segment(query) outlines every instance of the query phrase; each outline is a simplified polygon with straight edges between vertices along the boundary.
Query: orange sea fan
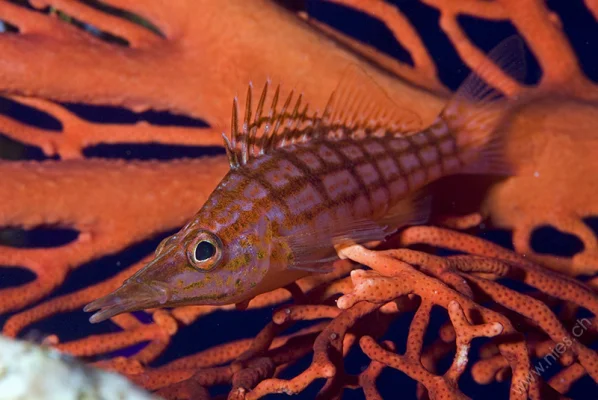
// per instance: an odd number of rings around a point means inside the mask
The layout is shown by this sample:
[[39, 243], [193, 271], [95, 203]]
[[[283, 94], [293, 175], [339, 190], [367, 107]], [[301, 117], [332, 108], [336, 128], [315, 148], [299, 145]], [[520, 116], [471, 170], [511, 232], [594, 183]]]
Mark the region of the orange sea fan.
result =
[[[251, 80], [259, 84], [268, 77], [300, 88], [315, 106], [322, 106], [348, 64], [355, 64], [367, 72], [398, 104], [419, 114], [424, 124], [434, 118], [449, 92], [439, 77], [443, 72], [426, 36], [440, 28], [466, 66], [476, 67], [486, 56], [464, 28], [463, 18], [508, 22], [522, 36], [541, 68], [541, 77], [532, 87], [510, 80], [500, 90], [522, 97], [522, 105], [507, 122], [507, 156], [517, 170], [515, 176], [498, 182], [459, 179], [437, 184], [441, 200], [435, 221], [459, 229], [470, 229], [482, 222], [513, 231], [514, 254], [470, 235], [440, 228], [420, 227], [408, 228], [377, 253], [353, 248], [353, 257], [373, 270], [356, 270], [347, 262], [337, 262], [335, 273], [305, 278], [296, 285], [259, 296], [249, 304], [249, 309], [270, 307], [294, 298], [294, 304], [279, 309], [254, 340], [232, 340], [158, 367], [149, 367], [177, 338], [177, 332], [208, 313], [232, 307], [188, 307], [150, 312], [151, 322], [143, 321], [142, 314], [125, 314], [111, 319], [119, 330], [86, 332], [66, 342], [58, 331], [44, 340], [72, 354], [91, 358], [103, 367], [118, 370], [142, 385], [171, 398], [208, 397], [208, 386], [231, 384], [230, 398], [256, 398], [272, 392], [300, 393], [317, 378], [327, 379], [320, 396], [334, 398], [346, 388], [362, 388], [368, 399], [381, 398], [374, 382], [386, 367], [396, 368], [421, 384], [417, 394], [422, 398], [465, 398], [457, 383], [467, 364], [472, 339], [491, 336], [471, 370], [475, 382], [482, 384], [510, 379], [510, 398], [547, 398], [567, 393], [576, 381], [598, 381], [595, 316], [598, 309], [595, 278], [586, 285], [538, 266], [544, 265], [572, 277], [598, 273], [598, 243], [585, 218], [598, 215], [596, 115], [598, 88], [586, 75], [565, 33], [567, 21], [540, 0], [386, 2], [379, 0], [338, 0], [323, 2], [339, 11], [359, 12], [383, 23], [412, 60], [411, 66], [333, 27], [301, 8], [303, 2], [255, 0], [144, 2], [55, 0], [26, 2], [1, 0], [0, 15], [7, 30], [0, 35], [0, 86], [9, 110], [0, 116], [0, 132], [12, 141], [40, 148], [45, 160], [0, 161], [0, 226], [10, 228], [60, 227], [75, 230], [72, 240], [50, 248], [19, 247], [12, 234], [0, 249], [0, 265], [30, 270], [36, 278], [19, 286], [0, 282], [0, 310], [5, 334], [15, 336], [58, 313], [77, 311], [90, 301], [113, 290], [147, 260], [134, 260], [125, 270], [105, 261], [101, 269], [114, 269], [102, 283], [83, 279], [84, 265], [181, 226], [200, 206], [229, 166], [224, 156], [162, 161], [112, 160], [87, 156], [101, 145], [121, 143], [193, 146], [221, 146], [220, 133], [228, 129], [231, 99]], [[584, 248], [571, 258], [537, 253], [531, 242], [536, 230], [546, 224], [578, 237]], [[559, 353], [560, 372], [551, 378], [531, 376], [536, 361], [553, 352], [585, 317], [593, 324]], [[97, 121], [72, 104], [78, 103], [132, 110], [134, 123]], [[406, 351], [383, 334], [400, 315], [411, 315]], [[356, 376], [343, 370], [343, 357], [358, 346], [372, 363]], [[145, 110], [164, 110], [189, 117], [184, 124], [156, 125], [143, 120]], [[449, 319], [432, 344], [424, 343], [433, 309], [443, 308]], [[313, 363], [287, 380], [282, 378], [291, 365], [313, 351]], [[19, 107], [26, 107], [52, 123], [41, 125], [19, 116]], [[298, 331], [283, 332], [297, 321], [327, 319]], [[598, 15], [597, 2], [586, 0], [584, 13], [595, 22]], [[452, 249], [466, 255], [442, 257], [433, 254], [432, 248]], [[131, 356], [115, 356], [113, 352], [148, 343]], [[427, 26], [413, 16], [416, 6], [427, 10]], [[71, 276], [84, 281], [66, 293], [63, 284]], [[452, 364], [443, 372], [438, 361], [455, 353]], [[516, 291], [505, 281], [522, 282], [525, 288]], [[415, 245], [419, 251], [395, 249]], [[558, 317], [549, 309], [559, 307]]]

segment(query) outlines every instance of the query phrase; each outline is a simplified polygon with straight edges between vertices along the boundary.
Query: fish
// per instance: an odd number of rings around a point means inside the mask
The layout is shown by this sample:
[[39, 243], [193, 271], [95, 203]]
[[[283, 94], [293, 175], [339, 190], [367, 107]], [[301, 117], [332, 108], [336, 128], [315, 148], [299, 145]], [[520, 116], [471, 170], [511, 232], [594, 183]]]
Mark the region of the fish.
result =
[[127, 280], [115, 291], [84, 306], [86, 312], [96, 311], [89, 319], [93, 324], [122, 313], [151, 308], [191, 305], [245, 304], [256, 295], [288, 285], [304, 276], [328, 272], [344, 247], [356, 244], [376, 244], [403, 227], [426, 223], [430, 213], [430, 198], [425, 187], [444, 176], [464, 173], [509, 175], [510, 169], [502, 154], [504, 148], [500, 125], [511, 101], [502, 93], [485, 82], [480, 76], [505, 77], [496, 68], [518, 80], [525, 67], [521, 39], [505, 40], [489, 53], [490, 62], [482, 65], [466, 79], [430, 126], [423, 128], [418, 115], [396, 105], [378, 84], [365, 86], [349, 85], [342, 79], [322, 112], [310, 110], [308, 102], [292, 91], [279, 108], [280, 86], [276, 86], [269, 109], [270, 82], [266, 82], [255, 108], [252, 104], [253, 88], [249, 85], [244, 116], [240, 119], [237, 98], [233, 102], [230, 136], [223, 134], [230, 169], [195, 216], [179, 231], [161, 242], [156, 249], [154, 259]]

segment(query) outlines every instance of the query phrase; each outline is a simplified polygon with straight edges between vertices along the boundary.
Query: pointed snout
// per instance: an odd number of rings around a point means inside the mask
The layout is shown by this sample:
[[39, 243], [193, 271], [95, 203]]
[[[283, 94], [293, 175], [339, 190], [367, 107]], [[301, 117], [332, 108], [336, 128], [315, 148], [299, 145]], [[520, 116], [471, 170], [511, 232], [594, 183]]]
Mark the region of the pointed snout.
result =
[[168, 289], [158, 282], [152, 282], [148, 284], [135, 280], [129, 279], [119, 288], [113, 292], [105, 296], [90, 303], [84, 307], [84, 311], [89, 312], [96, 311], [90, 318], [90, 323], [97, 323], [122, 313], [146, 309], [148, 308], [159, 307], [167, 302], [170, 296]]
[[168, 284], [170, 276], [169, 271], [173, 270], [173, 265], [177, 260], [177, 255], [175, 249], [171, 249], [171, 251], [166, 251], [124, 282], [122, 286], [113, 292], [88, 304], [84, 307], [84, 311], [88, 312], [97, 311], [90, 317], [90, 322], [97, 323], [122, 313], [157, 307], [164, 307], [170, 300], [172, 294]]

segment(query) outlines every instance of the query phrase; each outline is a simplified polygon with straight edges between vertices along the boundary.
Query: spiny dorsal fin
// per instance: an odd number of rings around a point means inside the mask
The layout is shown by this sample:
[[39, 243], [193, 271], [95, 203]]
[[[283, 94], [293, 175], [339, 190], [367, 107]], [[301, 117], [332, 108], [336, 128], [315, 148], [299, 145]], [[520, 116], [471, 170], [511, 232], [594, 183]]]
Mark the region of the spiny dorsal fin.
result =
[[279, 111], [280, 86], [276, 87], [268, 113], [264, 115], [264, 105], [268, 96], [270, 81], [265, 83], [252, 120], [252, 95], [253, 87], [251, 83], [248, 88], [245, 112], [241, 127], [239, 119], [238, 102], [236, 97], [233, 102], [230, 138], [223, 133], [224, 143], [231, 167], [236, 168], [247, 163], [251, 159], [267, 153], [274, 149], [296, 143], [315, 136], [312, 131], [315, 121], [319, 119], [317, 112], [309, 116], [307, 104], [301, 108], [303, 96], [299, 95], [296, 99], [292, 90]]
[[269, 110], [264, 115], [264, 106], [268, 97], [270, 82], [266, 81], [253, 116], [253, 84], [248, 85], [245, 113], [242, 122], [239, 119], [238, 101], [235, 96], [233, 103], [230, 138], [223, 134], [226, 151], [232, 168], [237, 168], [248, 163], [252, 159], [279, 148], [320, 139], [335, 140], [350, 137], [360, 138], [370, 135], [382, 136], [387, 135], [398, 135], [416, 131], [421, 128], [421, 121], [417, 114], [398, 107], [372, 78], [359, 68], [351, 65], [346, 70], [322, 113], [310, 112], [308, 103], [304, 103], [303, 94], [296, 95], [292, 90], [279, 110], [280, 86], [276, 87]]

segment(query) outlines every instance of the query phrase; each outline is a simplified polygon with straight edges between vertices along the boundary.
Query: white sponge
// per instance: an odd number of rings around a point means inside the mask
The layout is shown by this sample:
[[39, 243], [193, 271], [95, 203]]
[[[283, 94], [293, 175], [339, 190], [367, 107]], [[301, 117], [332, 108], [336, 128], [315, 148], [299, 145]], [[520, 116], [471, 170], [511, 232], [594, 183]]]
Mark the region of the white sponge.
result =
[[135, 386], [123, 376], [91, 367], [74, 358], [47, 347], [43, 347], [27, 342], [15, 340], [0, 335], [0, 400], [125, 400], [158, 400], [159, 398], [150, 394]]

